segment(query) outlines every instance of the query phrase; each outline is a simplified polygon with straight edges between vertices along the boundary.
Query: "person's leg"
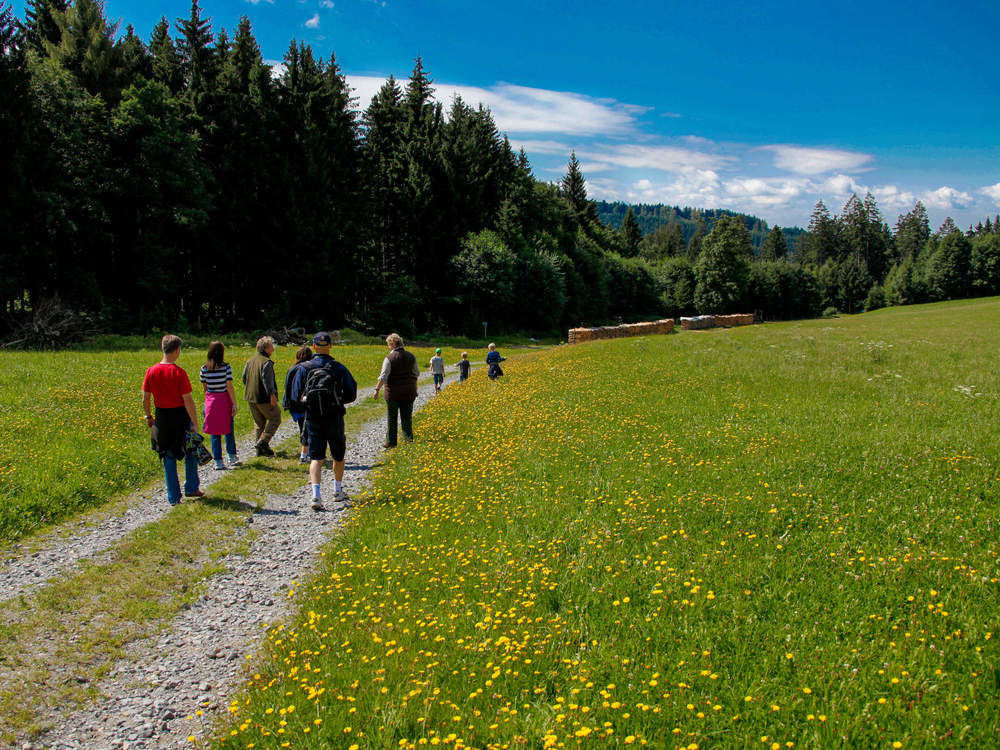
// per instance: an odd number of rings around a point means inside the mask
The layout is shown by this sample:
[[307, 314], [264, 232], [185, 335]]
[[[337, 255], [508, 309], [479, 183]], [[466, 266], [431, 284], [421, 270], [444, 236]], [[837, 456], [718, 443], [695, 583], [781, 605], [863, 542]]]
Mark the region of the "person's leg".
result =
[[179, 503], [181, 498], [181, 494], [177, 469], [177, 461], [171, 456], [165, 456], [162, 460], [164, 472], [167, 495], [168, 502], [172, 505]]
[[414, 438], [412, 427], [412, 417], [414, 401], [408, 400], [399, 404], [400, 418], [402, 425], [402, 429], [404, 440], [412, 442]]
[[198, 459], [197, 454], [185, 454], [185, 477], [184, 494], [187, 496], [197, 495], [199, 493], [200, 481], [198, 470]]
[[237, 454], [237, 445], [234, 432], [234, 425], [231, 418], [231, 425], [230, 430], [225, 437], [227, 454], [228, 454], [230, 460], [230, 464], [236, 464], [238, 459]]
[[323, 462], [326, 456], [326, 441], [322, 433], [321, 424], [307, 417], [305, 421], [308, 437], [309, 456], [311, 460], [309, 472], [312, 495], [312, 509], [317, 510], [322, 510], [321, 487]]
[[343, 416], [331, 421], [328, 437], [333, 463], [335, 501], [342, 502], [348, 499], [342, 485], [345, 468], [346, 436]]
[[223, 469], [224, 465], [222, 459], [222, 436], [212, 434], [214, 435], [210, 435], [210, 439], [212, 455], [215, 461], [215, 465], [216, 469]]
[[281, 410], [279, 405], [262, 405], [262, 410], [267, 420], [260, 442], [268, 444], [277, 431], [281, 421]]
[[400, 402], [393, 400], [386, 400], [387, 414], [387, 430], [385, 444], [388, 447], [394, 447], [397, 442], [397, 416], [399, 412]]
[[305, 426], [305, 418], [303, 415], [297, 422], [300, 440], [300, 462], [305, 463], [308, 459], [308, 444], [309, 444], [307, 432]]
[[255, 443], [259, 443], [266, 424], [266, 418], [260, 409], [260, 405], [250, 402], [248, 404], [251, 415], [256, 426]]

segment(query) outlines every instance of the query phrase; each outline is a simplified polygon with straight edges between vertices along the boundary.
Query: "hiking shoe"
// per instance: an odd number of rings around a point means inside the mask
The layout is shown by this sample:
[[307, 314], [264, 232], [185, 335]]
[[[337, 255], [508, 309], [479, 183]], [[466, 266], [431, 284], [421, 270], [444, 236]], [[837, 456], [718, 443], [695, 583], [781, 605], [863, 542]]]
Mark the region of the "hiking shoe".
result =
[[313, 498], [311, 505], [311, 508], [315, 511], [322, 511], [326, 509], [321, 499], [317, 498]]
[[229, 467], [238, 467], [242, 465], [242, 463], [237, 457], [233, 456], [229, 458]]
[[350, 501], [350, 498], [346, 491], [343, 489], [335, 493], [334, 498], [334, 503], [346, 503]]
[[384, 442], [382, 445], [383, 449], [389, 450], [394, 448], [397, 446], [394, 444], [389, 444], [388, 442]]
[[185, 493], [185, 498], [200, 498], [205, 497], [206, 492], [199, 490], [194, 491], [196, 492], [190, 493]]
[[307, 456], [300, 456], [299, 459], [299, 464], [307, 464], [311, 463], [311, 459]]
[[274, 457], [275, 455], [274, 451], [270, 447], [267, 443], [260, 443], [256, 446], [257, 456], [260, 457]]
[[225, 471], [227, 467], [220, 462], [214, 465], [214, 469], [220, 471]]

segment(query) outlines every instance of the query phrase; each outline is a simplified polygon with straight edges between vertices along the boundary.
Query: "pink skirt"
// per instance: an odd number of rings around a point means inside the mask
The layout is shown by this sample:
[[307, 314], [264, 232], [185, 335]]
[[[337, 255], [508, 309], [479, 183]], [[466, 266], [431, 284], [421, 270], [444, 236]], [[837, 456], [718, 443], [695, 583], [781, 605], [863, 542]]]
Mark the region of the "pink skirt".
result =
[[210, 435], [226, 435], [233, 431], [232, 401], [227, 391], [221, 393], [207, 393], [205, 397], [205, 406], [203, 432]]

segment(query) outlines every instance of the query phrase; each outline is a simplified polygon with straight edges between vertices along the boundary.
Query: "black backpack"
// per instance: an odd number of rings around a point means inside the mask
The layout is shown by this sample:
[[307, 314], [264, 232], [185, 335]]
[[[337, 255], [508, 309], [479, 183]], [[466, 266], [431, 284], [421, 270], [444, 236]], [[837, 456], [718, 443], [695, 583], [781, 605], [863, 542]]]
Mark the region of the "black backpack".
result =
[[343, 405], [342, 386], [340, 379], [332, 367], [324, 366], [309, 369], [306, 377], [302, 398], [307, 414], [314, 417], [325, 417], [345, 414], [345, 410]]

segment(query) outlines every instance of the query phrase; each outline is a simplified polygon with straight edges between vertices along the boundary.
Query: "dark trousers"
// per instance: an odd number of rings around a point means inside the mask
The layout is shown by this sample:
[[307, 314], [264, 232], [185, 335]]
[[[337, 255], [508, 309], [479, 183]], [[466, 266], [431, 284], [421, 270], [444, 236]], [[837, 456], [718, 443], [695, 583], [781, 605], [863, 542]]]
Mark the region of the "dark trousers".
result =
[[401, 423], [404, 440], [413, 441], [412, 418], [414, 399], [410, 400], [387, 400], [387, 430], [386, 443], [394, 447], [397, 443], [397, 415]]

